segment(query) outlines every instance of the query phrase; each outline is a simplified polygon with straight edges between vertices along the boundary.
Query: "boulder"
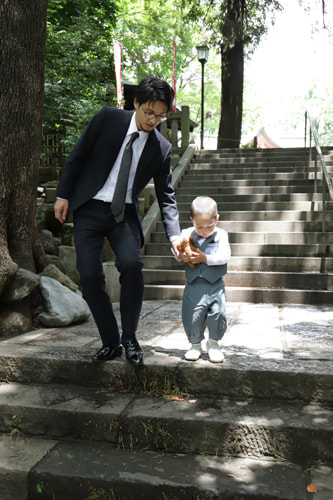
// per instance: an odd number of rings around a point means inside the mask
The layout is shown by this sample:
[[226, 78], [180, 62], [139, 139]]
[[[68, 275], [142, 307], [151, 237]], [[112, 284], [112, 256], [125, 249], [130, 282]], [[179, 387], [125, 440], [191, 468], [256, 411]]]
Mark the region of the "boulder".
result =
[[75, 247], [72, 247], [64, 245], [60, 245], [59, 250], [59, 256], [63, 264], [65, 269], [65, 273], [70, 277], [73, 282], [80, 286], [80, 277], [79, 272], [76, 267], [76, 252]]
[[59, 256], [64, 266], [65, 270], [65, 274], [69, 276], [73, 282], [79, 285], [80, 283], [80, 277], [78, 271], [76, 267], [76, 252], [75, 247], [61, 245], [59, 248]]
[[15, 302], [19, 302], [31, 294], [34, 289], [39, 285], [40, 280], [40, 276], [28, 270], [21, 268], [19, 268], [17, 272], [6, 288], [1, 296], [1, 302], [6, 304], [10, 304]]
[[75, 283], [65, 274], [54, 264], [50, 264], [46, 267], [45, 267], [40, 276], [47, 276], [54, 279], [74, 292], [76, 292], [79, 288], [77, 284]]
[[8, 305], [0, 304], [0, 336], [13, 335], [18, 335], [31, 331], [32, 327], [31, 302], [29, 296], [21, 301]]
[[81, 323], [88, 319], [91, 313], [86, 301], [84, 300], [79, 292], [76, 293], [71, 290], [54, 279], [43, 275], [40, 279], [40, 288], [45, 304], [46, 312], [41, 313], [38, 317], [39, 321], [44, 325], [48, 327], [59, 327], [68, 326], [74, 323]]
[[39, 235], [39, 238], [42, 245], [44, 249], [46, 254], [54, 255], [58, 256], [59, 254], [59, 245], [57, 241], [53, 236], [51, 232], [47, 230], [42, 230]]

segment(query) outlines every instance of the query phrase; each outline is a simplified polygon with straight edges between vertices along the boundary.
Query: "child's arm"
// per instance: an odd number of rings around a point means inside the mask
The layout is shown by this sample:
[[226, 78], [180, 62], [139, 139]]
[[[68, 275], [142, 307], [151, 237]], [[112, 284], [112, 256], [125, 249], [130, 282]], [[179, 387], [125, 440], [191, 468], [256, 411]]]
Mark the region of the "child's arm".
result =
[[227, 263], [230, 259], [231, 255], [231, 251], [229, 242], [228, 237], [228, 233], [225, 231], [221, 231], [220, 236], [219, 243], [214, 253], [211, 254], [209, 253], [206, 254], [206, 262], [208, 266], [215, 265], [222, 265]]

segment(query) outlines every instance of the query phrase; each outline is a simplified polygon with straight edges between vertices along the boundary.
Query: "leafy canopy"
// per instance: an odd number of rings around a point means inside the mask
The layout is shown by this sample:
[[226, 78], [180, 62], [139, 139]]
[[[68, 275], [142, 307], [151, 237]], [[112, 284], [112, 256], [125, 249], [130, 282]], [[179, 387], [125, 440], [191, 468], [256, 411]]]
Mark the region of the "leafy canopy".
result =
[[90, 117], [105, 103], [112, 104], [114, 89], [114, 81], [113, 59], [111, 51], [112, 43], [112, 28], [116, 21], [117, 8], [114, 0], [49, 0], [48, 5], [47, 34], [45, 78], [44, 123], [44, 133], [63, 132], [67, 130], [67, 138], [72, 146]]

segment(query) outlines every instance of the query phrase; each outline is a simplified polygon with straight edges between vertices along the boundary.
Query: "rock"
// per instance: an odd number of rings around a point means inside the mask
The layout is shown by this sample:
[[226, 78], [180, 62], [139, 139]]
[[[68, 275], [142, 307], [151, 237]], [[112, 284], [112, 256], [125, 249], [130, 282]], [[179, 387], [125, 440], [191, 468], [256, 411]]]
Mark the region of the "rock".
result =
[[80, 284], [80, 279], [79, 274], [76, 267], [76, 251], [74, 247], [61, 245], [59, 248], [59, 255], [65, 269], [65, 274], [69, 276], [75, 284]]
[[54, 279], [74, 292], [78, 291], [78, 285], [75, 283], [65, 274], [54, 264], [49, 264], [43, 271], [40, 275], [41, 276], [47, 276]]
[[40, 241], [44, 249], [46, 254], [55, 255], [59, 255], [59, 246], [57, 241], [53, 236], [51, 232], [46, 230], [42, 230], [39, 236], [40, 240]]
[[39, 285], [40, 280], [40, 276], [28, 270], [21, 268], [19, 268], [17, 272], [6, 288], [1, 296], [1, 302], [7, 304], [22, 301], [25, 297], [29, 296], [34, 289]]
[[47, 256], [49, 260], [50, 264], [54, 264], [59, 270], [65, 274], [66, 272], [65, 267], [60, 257], [59, 256], [51, 255], [47, 255]]
[[74, 241], [73, 230], [74, 224], [72, 223], [64, 223], [62, 229], [63, 229], [62, 234], [61, 240], [61, 244], [65, 246], [74, 246]]
[[8, 305], [0, 305], [0, 336], [11, 335], [19, 335], [27, 332], [32, 329], [32, 325], [31, 302], [29, 296], [21, 301]]
[[48, 313], [41, 313], [38, 317], [39, 321], [44, 325], [48, 327], [54, 327], [67, 326], [76, 323], [84, 322], [91, 315], [90, 310], [86, 302], [79, 293], [75, 293], [68, 288], [52, 278], [43, 275], [40, 279], [40, 287]]

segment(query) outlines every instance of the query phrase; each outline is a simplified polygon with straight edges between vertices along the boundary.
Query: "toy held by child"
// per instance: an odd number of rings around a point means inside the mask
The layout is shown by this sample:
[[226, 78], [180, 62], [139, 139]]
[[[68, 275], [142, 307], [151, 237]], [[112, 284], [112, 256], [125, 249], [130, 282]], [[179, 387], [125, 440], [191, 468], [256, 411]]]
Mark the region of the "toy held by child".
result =
[[[194, 254], [192, 253], [197, 251], [197, 249], [194, 245], [194, 239], [191, 235], [189, 238], [182, 238], [178, 244], [177, 243], [177, 248], [181, 254], [190, 257]], [[187, 262], [190, 267], [194, 267], [195, 263], [194, 265], [191, 261]]]

